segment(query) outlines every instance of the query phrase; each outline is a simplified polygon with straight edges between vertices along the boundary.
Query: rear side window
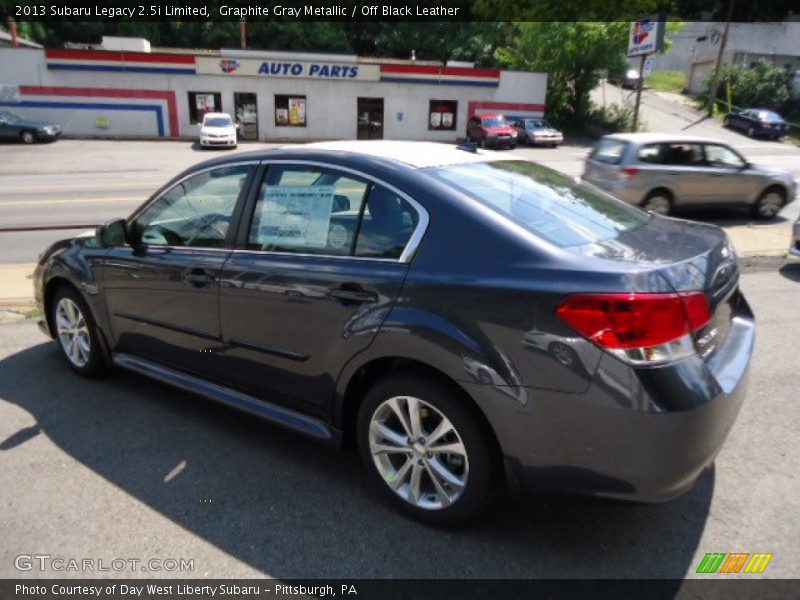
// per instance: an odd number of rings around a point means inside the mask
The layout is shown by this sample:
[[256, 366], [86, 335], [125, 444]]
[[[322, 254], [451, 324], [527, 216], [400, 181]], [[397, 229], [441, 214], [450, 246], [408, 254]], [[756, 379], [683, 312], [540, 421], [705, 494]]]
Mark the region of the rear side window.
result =
[[435, 176], [461, 192], [479, 201], [540, 237], [560, 247], [575, 246], [615, 238], [648, 222], [649, 216], [643, 211], [540, 165], [523, 161], [499, 161], [487, 163], [474, 163], [427, 169]]
[[270, 167], [261, 186], [249, 233], [247, 248], [251, 250], [336, 256], [356, 256], [369, 258], [398, 259], [405, 249], [419, 221], [419, 215], [407, 201], [383, 186], [331, 169], [309, 165], [275, 165]]
[[648, 144], [640, 147], [637, 157], [640, 162], [659, 164], [663, 163], [663, 146], [659, 144]]
[[620, 164], [623, 155], [628, 145], [625, 141], [609, 138], [605, 138], [600, 140], [591, 153], [589, 158], [591, 160], [607, 164], [616, 165]]
[[670, 143], [664, 145], [663, 156], [663, 164], [679, 166], [705, 166], [705, 160], [703, 150], [700, 144], [688, 143]]

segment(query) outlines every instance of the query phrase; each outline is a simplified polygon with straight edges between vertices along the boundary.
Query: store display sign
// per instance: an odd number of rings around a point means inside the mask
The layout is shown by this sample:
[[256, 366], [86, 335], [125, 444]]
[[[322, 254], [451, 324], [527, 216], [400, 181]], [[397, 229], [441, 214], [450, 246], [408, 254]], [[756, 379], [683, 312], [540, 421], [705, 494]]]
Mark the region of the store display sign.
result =
[[280, 78], [317, 79], [339, 81], [378, 81], [380, 77], [380, 67], [376, 65], [344, 63], [307, 62], [286, 60], [239, 59], [230, 58], [208, 57], [196, 57], [197, 73], [202, 74]]

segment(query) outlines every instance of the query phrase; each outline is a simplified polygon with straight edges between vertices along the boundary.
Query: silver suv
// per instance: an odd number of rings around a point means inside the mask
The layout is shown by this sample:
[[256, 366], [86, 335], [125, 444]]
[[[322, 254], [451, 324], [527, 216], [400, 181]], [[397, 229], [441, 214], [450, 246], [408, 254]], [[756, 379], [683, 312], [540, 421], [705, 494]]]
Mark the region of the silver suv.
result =
[[767, 219], [775, 216], [784, 205], [795, 198], [796, 183], [791, 173], [752, 164], [731, 147], [717, 140], [682, 136], [645, 133], [607, 135], [600, 140], [586, 160], [583, 179], [630, 203], [659, 214], [668, 214], [673, 208], [695, 206], [749, 205], [756, 217]]

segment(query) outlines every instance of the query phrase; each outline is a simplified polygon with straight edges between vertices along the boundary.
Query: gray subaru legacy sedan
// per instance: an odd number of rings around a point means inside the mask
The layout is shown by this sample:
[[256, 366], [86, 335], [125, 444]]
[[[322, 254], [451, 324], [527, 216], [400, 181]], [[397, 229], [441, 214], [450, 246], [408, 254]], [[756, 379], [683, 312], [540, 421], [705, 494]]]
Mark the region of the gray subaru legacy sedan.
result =
[[775, 216], [784, 205], [795, 199], [796, 183], [791, 173], [751, 163], [733, 148], [718, 140], [652, 133], [630, 133], [604, 136], [596, 145], [586, 160], [583, 179], [627, 202], [659, 214], [667, 214], [676, 209], [696, 207], [748, 206], [756, 218], [768, 219]]
[[66, 364], [81, 376], [94, 376], [115, 365], [222, 403], [336, 447], [349, 442], [359, 448], [367, 476], [385, 499], [416, 519], [435, 524], [452, 523], [481, 513], [512, 478], [530, 489], [551, 489], [631, 500], [664, 501], [688, 490], [720, 450], [744, 399], [755, 334], [754, 317], [740, 289], [737, 259], [722, 229], [648, 213], [542, 166], [495, 152], [477, 152], [431, 143], [368, 141], [313, 144], [223, 157], [194, 166], [176, 177], [127, 218], [110, 221], [89, 235], [57, 242], [43, 253], [33, 276], [43, 331], [55, 340]]

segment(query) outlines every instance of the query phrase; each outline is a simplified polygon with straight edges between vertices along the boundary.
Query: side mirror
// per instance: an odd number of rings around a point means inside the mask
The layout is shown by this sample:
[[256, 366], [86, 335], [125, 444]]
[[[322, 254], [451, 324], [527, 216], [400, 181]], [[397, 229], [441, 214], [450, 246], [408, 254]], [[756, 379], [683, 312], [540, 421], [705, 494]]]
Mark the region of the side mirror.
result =
[[120, 246], [126, 243], [127, 235], [127, 231], [125, 219], [116, 219], [107, 222], [99, 226], [96, 231], [96, 237], [99, 243], [100, 247], [105, 248]]

